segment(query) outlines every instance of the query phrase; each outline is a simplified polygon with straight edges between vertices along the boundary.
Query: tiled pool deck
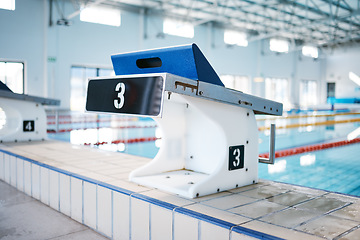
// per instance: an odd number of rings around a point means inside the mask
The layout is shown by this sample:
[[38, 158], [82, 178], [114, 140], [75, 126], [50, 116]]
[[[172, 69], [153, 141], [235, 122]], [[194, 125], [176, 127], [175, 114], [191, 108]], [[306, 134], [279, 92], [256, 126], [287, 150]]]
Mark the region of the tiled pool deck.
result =
[[88, 147], [72, 145], [68, 143], [53, 141], [0, 144], [0, 179], [57, 210], [109, 237], [115, 239], [238, 239], [360, 239], [360, 198], [314, 189], [262, 180], [257, 184], [239, 188], [195, 199], [188, 199], [135, 184], [127, 180], [130, 171], [150, 161], [149, 159], [120, 153], [106, 152]]

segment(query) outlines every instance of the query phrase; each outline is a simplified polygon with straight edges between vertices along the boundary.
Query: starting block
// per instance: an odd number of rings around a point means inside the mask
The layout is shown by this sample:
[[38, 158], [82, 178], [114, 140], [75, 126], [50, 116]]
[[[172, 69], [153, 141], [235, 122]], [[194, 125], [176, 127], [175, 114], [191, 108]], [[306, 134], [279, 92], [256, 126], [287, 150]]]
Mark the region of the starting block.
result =
[[196, 45], [190, 45], [121, 54], [112, 56], [116, 77], [98, 78], [89, 80], [86, 108], [87, 111], [105, 112], [143, 116], [150, 116], [157, 122], [162, 132], [162, 142], [158, 153], [152, 161], [130, 173], [129, 180], [142, 185], [156, 188], [190, 198], [202, 196], [255, 183], [258, 181], [258, 132], [255, 114], [282, 115], [282, 104], [247, 94], [234, 90], [225, 88], [218, 76]]
[[46, 114], [43, 105], [60, 105], [60, 101], [52, 99], [44, 98], [22, 94], [13, 93], [7, 86], [0, 81], [0, 107], [6, 116], [3, 117], [4, 125], [0, 129], [0, 142], [7, 142], [30, 141], [42, 140], [46, 139], [46, 129], [47, 123]]

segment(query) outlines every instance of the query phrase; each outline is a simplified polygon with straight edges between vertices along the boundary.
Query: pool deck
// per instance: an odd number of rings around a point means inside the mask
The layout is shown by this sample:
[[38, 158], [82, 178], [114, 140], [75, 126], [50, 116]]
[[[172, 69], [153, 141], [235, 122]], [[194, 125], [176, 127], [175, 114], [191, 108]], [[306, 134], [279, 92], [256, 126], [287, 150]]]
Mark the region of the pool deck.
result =
[[128, 181], [129, 172], [147, 163], [150, 159], [125, 154], [104, 151], [84, 146], [79, 146], [57, 141], [46, 141], [42, 142], [10, 143], [0, 143], [0, 179], [47, 205], [81, 223], [112, 239], [244, 239], [360, 239], [360, 198], [321, 190], [263, 180], [256, 184], [194, 199], [187, 199], [180, 196], [141, 186]]

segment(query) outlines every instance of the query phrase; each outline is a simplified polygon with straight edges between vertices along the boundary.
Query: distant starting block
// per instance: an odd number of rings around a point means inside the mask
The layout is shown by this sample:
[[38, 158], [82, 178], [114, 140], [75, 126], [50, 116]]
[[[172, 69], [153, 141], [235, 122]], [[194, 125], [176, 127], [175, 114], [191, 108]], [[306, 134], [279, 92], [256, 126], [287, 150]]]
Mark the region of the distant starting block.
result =
[[29, 141], [42, 140], [46, 139], [46, 129], [47, 123], [46, 114], [43, 105], [59, 105], [61, 101], [57, 100], [44, 98], [21, 94], [14, 93], [4, 84], [0, 80], [0, 107], [5, 114], [0, 120], [2, 120], [0, 127], [0, 142], [8, 142]]
[[189, 45], [114, 55], [112, 59], [115, 72], [118, 76], [114, 77], [93, 79], [89, 80], [86, 108], [89, 111], [117, 113], [154, 117], [162, 131], [162, 141], [160, 150], [154, 159], [149, 163], [133, 171], [129, 176], [130, 180], [139, 184], [156, 188], [191, 198], [202, 196], [258, 182], [258, 132], [255, 114], [282, 115], [282, 104], [225, 88], [218, 76], [196, 45]]

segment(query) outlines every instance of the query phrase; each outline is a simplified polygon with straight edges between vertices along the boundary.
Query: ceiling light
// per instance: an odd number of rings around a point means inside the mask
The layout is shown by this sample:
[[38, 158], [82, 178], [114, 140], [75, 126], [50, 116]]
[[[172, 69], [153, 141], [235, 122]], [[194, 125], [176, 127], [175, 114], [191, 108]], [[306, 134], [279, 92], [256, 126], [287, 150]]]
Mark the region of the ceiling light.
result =
[[318, 48], [311, 46], [303, 46], [302, 49], [302, 53], [305, 57], [306, 56], [314, 58], [318, 58]]
[[270, 50], [276, 52], [283, 53], [287, 53], [289, 50], [289, 42], [287, 40], [275, 39], [270, 39]]
[[232, 45], [236, 45], [245, 47], [248, 46], [247, 36], [245, 33], [232, 30], [225, 30], [224, 33], [224, 42], [227, 44]]

